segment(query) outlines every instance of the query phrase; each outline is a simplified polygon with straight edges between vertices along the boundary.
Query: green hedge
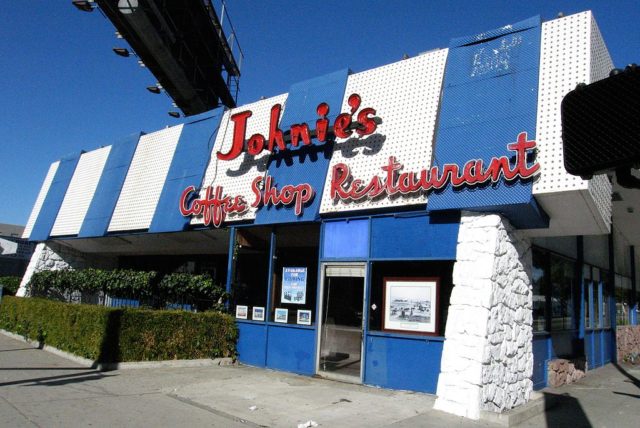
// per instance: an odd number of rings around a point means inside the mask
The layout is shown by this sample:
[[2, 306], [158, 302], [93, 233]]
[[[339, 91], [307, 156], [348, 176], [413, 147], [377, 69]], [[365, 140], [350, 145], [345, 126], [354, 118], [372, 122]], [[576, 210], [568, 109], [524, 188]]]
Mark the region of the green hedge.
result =
[[0, 283], [3, 287], [2, 295], [4, 296], [11, 295], [9, 296], [15, 295], [19, 287], [21, 281], [21, 277], [11, 276], [2, 276], [0, 279]]
[[116, 309], [93, 305], [71, 304], [36, 298], [4, 297], [0, 306], [0, 328], [13, 332], [85, 358], [100, 362], [148, 361], [226, 357], [236, 357], [237, 328], [232, 316], [218, 312], [157, 311], [138, 309]]
[[158, 274], [154, 271], [138, 271], [122, 269], [106, 270], [89, 268], [82, 270], [71, 270], [43, 271], [35, 273], [27, 286], [29, 294], [36, 297], [45, 297], [64, 301], [68, 295], [74, 292], [87, 293], [93, 293], [102, 292], [114, 297], [139, 299], [145, 304], [156, 307], [163, 307], [167, 304], [180, 302], [193, 304], [197, 309], [202, 310], [212, 309], [221, 311], [225, 309], [224, 304], [228, 297], [224, 286], [215, 283], [209, 275], [197, 275], [185, 273]]

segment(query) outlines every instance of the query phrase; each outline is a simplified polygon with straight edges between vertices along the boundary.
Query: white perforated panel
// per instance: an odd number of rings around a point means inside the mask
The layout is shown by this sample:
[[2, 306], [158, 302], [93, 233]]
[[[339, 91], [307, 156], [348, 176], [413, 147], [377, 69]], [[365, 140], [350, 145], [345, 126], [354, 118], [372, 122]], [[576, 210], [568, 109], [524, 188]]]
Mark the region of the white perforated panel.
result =
[[341, 111], [348, 112], [349, 108], [347, 101], [350, 94], [357, 93], [362, 97], [361, 108], [370, 107], [376, 109], [376, 115], [384, 121], [379, 125], [375, 134], [362, 138], [338, 139], [335, 147], [324, 188], [320, 212], [324, 213], [399, 206], [426, 203], [427, 199], [425, 195], [404, 196], [391, 198], [381, 198], [354, 203], [330, 200], [331, 169], [334, 165], [341, 162], [349, 166], [354, 177], [368, 181], [374, 175], [385, 177], [381, 167], [387, 164], [390, 156], [395, 156], [398, 162], [404, 164], [404, 171], [418, 171], [431, 166], [431, 156], [435, 126], [439, 105], [445, 66], [448, 50], [442, 49], [381, 67], [349, 76]]
[[56, 172], [61, 162], [57, 161], [51, 164], [40, 190], [24, 230], [23, 233], [22, 238], [27, 239], [29, 238], [36, 220], [39, 214]]
[[109, 232], [119, 231], [148, 229], [150, 224], [166, 178], [183, 126], [180, 125], [141, 136], [133, 158], [108, 229]]
[[[225, 195], [234, 196], [243, 196], [249, 206], [254, 200], [254, 196], [251, 190], [251, 183], [256, 176], [265, 174], [270, 151], [266, 150], [254, 157], [244, 153], [232, 160], [219, 160], [216, 155], [219, 150], [226, 154], [232, 145], [233, 131], [233, 124], [230, 120], [231, 115], [244, 111], [250, 110], [252, 115], [247, 122], [246, 139], [257, 132], [267, 137], [269, 132], [270, 111], [272, 106], [276, 104], [283, 104], [283, 109], [280, 116], [282, 118], [286, 107], [285, 102], [288, 94], [284, 94], [253, 103], [225, 112], [220, 126], [201, 188], [204, 189], [209, 186], [221, 186]], [[229, 222], [255, 219], [257, 209], [251, 207], [242, 214], [232, 213], [224, 220]], [[203, 224], [202, 217], [192, 218], [191, 224]]]
[[540, 178], [534, 185], [533, 194], [587, 189], [587, 182], [578, 177], [568, 174], [564, 168], [561, 132], [561, 121], [560, 108], [563, 97], [579, 83], [590, 83], [590, 44], [591, 12], [585, 12], [542, 23], [542, 30], [536, 137], [538, 152], [537, 159], [541, 166]]
[[51, 236], [76, 235], [78, 234], [87, 211], [92, 199], [111, 149], [111, 145], [81, 155], [77, 166], [66, 193], [52, 229]]
[[[592, 15], [591, 20], [591, 58], [590, 83], [606, 78], [614, 67], [613, 63], [595, 20]], [[611, 199], [612, 185], [606, 175], [601, 175], [595, 177], [589, 181], [588, 189], [599, 213], [607, 225], [610, 221], [612, 212], [612, 203]]]

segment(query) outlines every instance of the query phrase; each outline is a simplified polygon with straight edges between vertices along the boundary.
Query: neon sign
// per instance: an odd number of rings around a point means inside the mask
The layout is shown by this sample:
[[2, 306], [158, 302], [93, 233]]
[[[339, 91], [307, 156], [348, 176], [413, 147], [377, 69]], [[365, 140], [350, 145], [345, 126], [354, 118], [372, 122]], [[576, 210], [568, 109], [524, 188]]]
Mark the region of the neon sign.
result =
[[527, 179], [535, 175], [539, 170], [540, 166], [536, 161], [532, 166], [527, 166], [527, 153], [536, 148], [536, 141], [528, 140], [526, 132], [521, 132], [517, 137], [517, 142], [506, 145], [508, 150], [515, 152], [515, 163], [512, 167], [508, 156], [495, 157], [491, 159], [486, 167], [481, 159], [471, 159], [461, 168], [456, 164], [445, 164], [440, 168], [436, 166], [416, 172], [400, 172], [403, 168], [402, 164], [396, 161], [395, 157], [391, 156], [386, 164], [380, 168], [386, 173], [383, 178], [376, 175], [366, 183], [361, 179], [354, 179], [348, 166], [343, 163], [337, 164], [332, 168], [330, 190], [330, 198], [334, 200], [349, 201], [357, 201], [367, 198], [372, 199], [384, 194], [391, 196], [397, 193], [405, 195], [421, 192], [427, 192], [443, 188], [450, 184], [456, 188], [467, 186], [476, 186], [489, 182], [496, 183], [503, 178], [508, 182]]
[[[509, 182], [531, 178], [539, 173], [540, 166], [536, 161], [529, 165], [526, 156], [536, 148], [536, 141], [528, 139], [527, 132], [520, 132], [516, 138], [516, 142], [508, 144], [507, 149], [514, 154], [492, 158], [486, 165], [482, 159], [471, 159], [461, 167], [456, 164], [445, 164], [441, 167], [436, 166], [418, 171], [402, 172], [404, 166], [391, 155], [386, 164], [382, 166], [383, 176], [375, 175], [366, 181], [358, 178], [354, 178], [348, 165], [343, 163], [335, 164], [331, 171], [329, 195], [332, 200], [346, 202], [354, 202], [378, 197], [382, 195], [391, 196], [397, 194], [407, 195], [430, 192], [445, 187], [450, 184], [455, 188], [478, 186], [487, 183], [496, 183], [502, 180]], [[183, 192], [180, 199], [180, 211], [183, 216], [203, 216], [204, 224], [219, 227], [230, 213], [242, 214], [252, 207], [257, 209], [263, 206], [293, 206], [296, 215], [301, 215], [306, 205], [312, 201], [316, 192], [308, 182], [296, 185], [287, 184], [279, 188], [274, 184], [273, 176], [257, 176], [252, 182], [251, 189], [255, 200], [249, 205], [243, 196], [233, 196], [225, 195], [221, 186], [207, 187], [204, 196], [199, 199], [193, 199], [193, 194], [197, 192], [194, 186], [187, 187]]]
[[225, 153], [217, 151], [217, 158], [221, 160], [232, 160], [238, 157], [244, 150], [251, 155], [259, 155], [265, 148], [272, 152], [276, 146], [281, 151], [287, 150], [287, 141], [292, 147], [297, 147], [301, 141], [303, 145], [311, 145], [314, 136], [319, 142], [326, 142], [328, 137], [332, 135], [341, 138], [349, 138], [355, 132], [360, 136], [366, 136], [374, 133], [380, 120], [374, 117], [376, 110], [370, 107], [364, 108], [356, 115], [356, 123], [352, 122], [354, 114], [361, 106], [361, 97], [357, 94], [351, 94], [347, 100], [350, 107], [350, 113], [342, 113], [337, 116], [331, 127], [327, 116], [330, 110], [328, 103], [323, 102], [317, 106], [316, 111], [319, 117], [316, 121], [315, 130], [310, 130], [309, 125], [305, 123], [291, 125], [287, 132], [283, 132], [279, 127], [280, 116], [282, 109], [282, 104], [276, 104], [271, 108], [270, 117], [269, 133], [267, 137], [259, 133], [254, 134], [246, 140], [247, 121], [254, 114], [248, 110], [231, 115], [230, 119], [233, 123], [232, 147]]

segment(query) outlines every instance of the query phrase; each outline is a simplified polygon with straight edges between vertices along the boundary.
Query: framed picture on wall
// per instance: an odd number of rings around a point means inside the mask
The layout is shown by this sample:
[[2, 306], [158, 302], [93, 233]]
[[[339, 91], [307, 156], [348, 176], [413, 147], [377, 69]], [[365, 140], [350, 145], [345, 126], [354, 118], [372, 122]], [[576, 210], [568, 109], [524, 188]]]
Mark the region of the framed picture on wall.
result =
[[252, 320], [260, 321], [264, 321], [265, 319], [265, 311], [264, 307], [253, 307], [252, 318]]
[[297, 324], [306, 325], [311, 325], [311, 310], [297, 310]]
[[388, 277], [384, 279], [383, 330], [390, 331], [431, 335], [438, 335], [438, 316], [439, 278], [406, 278]]
[[248, 311], [248, 306], [242, 305], [237, 305], [236, 308], [236, 318], [241, 319], [247, 319]]
[[288, 321], [288, 309], [284, 308], [276, 308], [275, 310], [275, 314], [274, 321], [278, 323], [287, 323]]

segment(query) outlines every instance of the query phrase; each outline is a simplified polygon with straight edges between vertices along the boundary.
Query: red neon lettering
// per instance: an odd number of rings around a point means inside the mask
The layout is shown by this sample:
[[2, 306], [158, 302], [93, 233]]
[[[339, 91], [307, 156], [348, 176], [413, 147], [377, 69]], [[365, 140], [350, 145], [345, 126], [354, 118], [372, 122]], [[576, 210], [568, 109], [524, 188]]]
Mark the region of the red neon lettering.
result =
[[203, 221], [206, 226], [212, 225], [218, 228], [224, 221], [228, 213], [242, 213], [247, 210], [247, 206], [242, 196], [238, 196], [232, 197], [223, 195], [223, 190], [221, 186], [217, 186], [214, 191], [210, 186], [206, 189], [204, 198], [194, 200], [189, 207], [188, 200], [190, 195], [196, 191], [195, 186], [188, 186], [182, 193], [179, 208], [181, 213], [184, 217], [203, 215]]
[[[357, 127], [352, 127], [353, 117], [361, 106], [361, 97], [357, 94], [351, 94], [348, 99], [350, 113], [343, 113], [338, 115], [333, 125], [333, 133], [336, 137], [345, 139], [351, 137], [354, 128], [360, 137], [374, 133], [377, 128], [377, 124], [373, 117], [376, 113], [375, 109], [368, 107], [361, 110], [357, 115]], [[246, 143], [246, 152], [257, 157], [265, 148], [273, 152], [276, 147], [280, 150], [287, 150], [283, 132], [279, 127], [280, 115], [283, 107], [279, 104], [275, 104], [271, 107], [268, 139], [259, 133], [253, 134]], [[303, 123], [291, 125], [289, 130], [291, 147], [297, 147], [301, 140], [303, 145], [312, 145], [312, 135], [321, 143], [326, 142], [331, 130], [327, 116], [330, 110], [328, 103], [321, 103], [315, 108], [319, 118], [315, 122], [316, 129], [312, 131], [307, 123]], [[245, 149], [247, 122], [252, 115], [252, 111], [245, 111], [231, 115], [230, 119], [233, 123], [232, 147], [225, 153], [219, 150], [216, 157], [221, 160], [232, 160], [240, 156]]]
[[376, 176], [372, 177], [366, 186], [362, 179], [354, 179], [348, 166], [341, 163], [335, 165], [332, 169], [330, 189], [330, 196], [332, 200], [357, 201], [366, 198], [372, 199], [384, 193], [389, 196], [399, 193], [404, 195], [422, 192], [428, 193], [433, 190], [444, 188], [449, 184], [455, 187], [480, 185], [489, 181], [495, 183], [502, 179], [509, 181], [527, 179], [537, 174], [541, 166], [536, 162], [529, 166], [527, 162], [527, 154], [536, 147], [536, 141], [528, 140], [526, 132], [521, 132], [517, 137], [516, 142], [507, 145], [508, 150], [515, 152], [516, 161], [514, 165], [510, 163], [508, 155], [491, 159], [487, 168], [483, 170], [483, 161], [479, 159], [468, 160], [462, 168], [455, 164], [444, 164], [441, 168], [436, 166], [416, 172], [399, 172], [404, 168], [393, 156], [389, 158], [388, 163], [380, 168], [385, 173], [383, 178]]
[[243, 149], [246, 132], [246, 127], [247, 119], [252, 116], [252, 111], [244, 111], [246, 112], [237, 113], [231, 116], [230, 120], [234, 123], [234, 128], [232, 142], [232, 146], [227, 153], [217, 152], [217, 158], [221, 160], [231, 160], [237, 158], [241, 153]]

